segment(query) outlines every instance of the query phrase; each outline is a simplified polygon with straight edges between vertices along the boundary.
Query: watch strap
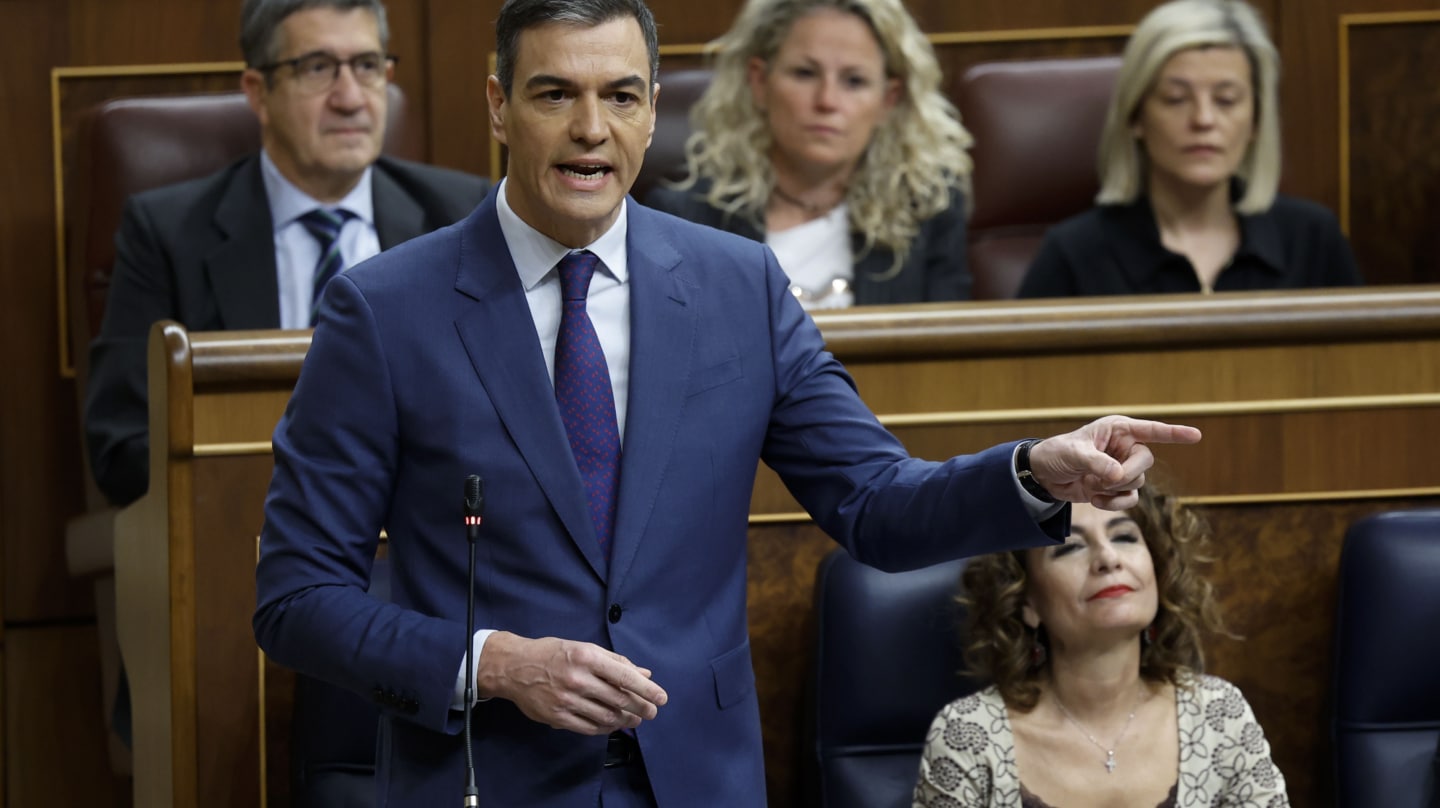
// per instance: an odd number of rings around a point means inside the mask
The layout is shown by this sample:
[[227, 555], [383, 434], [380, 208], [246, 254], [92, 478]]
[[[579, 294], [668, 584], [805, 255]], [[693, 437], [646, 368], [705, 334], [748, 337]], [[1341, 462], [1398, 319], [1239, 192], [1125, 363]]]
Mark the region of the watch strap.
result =
[[1035, 478], [1032, 471], [1030, 459], [1030, 453], [1035, 444], [1040, 443], [1042, 439], [1030, 439], [1020, 443], [1014, 457], [1014, 471], [1023, 489], [1037, 500], [1046, 503], [1054, 503], [1059, 501], [1047, 491]]

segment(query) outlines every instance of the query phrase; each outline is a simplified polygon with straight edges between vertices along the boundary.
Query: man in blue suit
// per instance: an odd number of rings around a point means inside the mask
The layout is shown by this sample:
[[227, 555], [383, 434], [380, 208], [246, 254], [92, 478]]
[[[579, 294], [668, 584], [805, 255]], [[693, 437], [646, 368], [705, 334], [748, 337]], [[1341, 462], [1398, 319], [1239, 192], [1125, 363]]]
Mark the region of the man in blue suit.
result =
[[[1152, 458], [1144, 442], [1194, 442], [1198, 430], [1111, 416], [1069, 434], [934, 463], [911, 458], [864, 406], [765, 246], [652, 211], [626, 198], [653, 131], [658, 57], [654, 21], [642, 0], [507, 0], [497, 22], [497, 73], [487, 85], [494, 136], [509, 148], [508, 178], [467, 220], [384, 253], [331, 282], [300, 382], [274, 437], [276, 464], [263, 531], [255, 628], [260, 645], [280, 663], [372, 696], [384, 707], [377, 777], [379, 805], [434, 806], [458, 799], [464, 784], [463, 691], [473, 681], [479, 804], [490, 806], [759, 806], [765, 803], [760, 725], [746, 622], [746, 537], [749, 500], [758, 461], [769, 464], [821, 526], [859, 560], [901, 570], [965, 555], [1047, 544], [1064, 536], [1068, 513], [1058, 499], [1128, 508]], [[488, 503], [479, 544], [474, 636], [466, 637], [467, 546], [462, 536], [461, 482], [471, 473], [484, 477]], [[364, 593], [382, 529], [392, 566], [392, 603]], [[464, 669], [466, 646], [476, 648], [478, 663]]]

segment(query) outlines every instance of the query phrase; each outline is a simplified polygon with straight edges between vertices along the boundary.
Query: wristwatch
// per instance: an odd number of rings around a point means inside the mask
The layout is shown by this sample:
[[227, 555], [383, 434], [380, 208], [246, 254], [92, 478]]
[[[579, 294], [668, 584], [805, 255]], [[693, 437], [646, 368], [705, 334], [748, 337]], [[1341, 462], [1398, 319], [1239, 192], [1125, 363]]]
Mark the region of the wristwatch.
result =
[[1014, 456], [1014, 471], [1023, 489], [1032, 496], [1043, 503], [1054, 503], [1058, 501], [1035, 479], [1031, 468], [1030, 453], [1033, 447], [1044, 439], [1030, 439], [1020, 443]]

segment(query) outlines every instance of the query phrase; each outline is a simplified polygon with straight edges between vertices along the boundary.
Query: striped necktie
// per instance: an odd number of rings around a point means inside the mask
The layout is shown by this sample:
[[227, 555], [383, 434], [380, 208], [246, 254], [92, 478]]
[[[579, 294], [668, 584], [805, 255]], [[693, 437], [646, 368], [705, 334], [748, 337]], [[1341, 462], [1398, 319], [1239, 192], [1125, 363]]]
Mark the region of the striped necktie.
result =
[[563, 307], [555, 354], [555, 390], [561, 416], [584, 486], [591, 517], [606, 561], [610, 559], [618, 493], [620, 444], [613, 390], [607, 363], [595, 330], [586, 310], [588, 289], [599, 258], [586, 250], [568, 254], [558, 265], [562, 293]]
[[310, 316], [310, 326], [314, 326], [317, 319], [319, 306], [325, 286], [332, 278], [343, 270], [343, 261], [338, 242], [339, 235], [346, 221], [355, 215], [349, 211], [342, 209], [328, 210], [317, 207], [297, 219], [316, 240], [320, 248], [320, 254], [314, 270]]

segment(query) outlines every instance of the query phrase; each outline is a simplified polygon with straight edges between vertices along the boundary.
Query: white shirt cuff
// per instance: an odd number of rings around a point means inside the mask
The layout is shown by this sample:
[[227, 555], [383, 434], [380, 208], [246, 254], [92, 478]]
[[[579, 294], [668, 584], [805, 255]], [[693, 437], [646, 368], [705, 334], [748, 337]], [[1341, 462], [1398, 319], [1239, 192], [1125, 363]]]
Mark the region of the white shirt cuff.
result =
[[[482, 629], [476, 631], [473, 637], [469, 657], [470, 666], [468, 672], [463, 656], [457, 675], [450, 705], [451, 710], [462, 711], [465, 707], [465, 689], [467, 682], [475, 682], [478, 670], [479, 659], [487, 638], [496, 631], [492, 629]], [[472, 704], [483, 700], [477, 698]]]

